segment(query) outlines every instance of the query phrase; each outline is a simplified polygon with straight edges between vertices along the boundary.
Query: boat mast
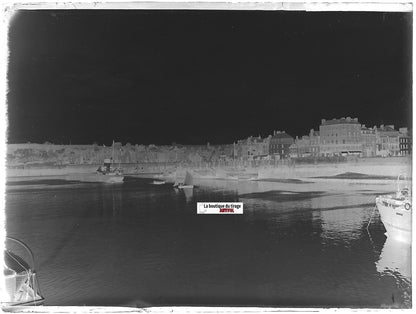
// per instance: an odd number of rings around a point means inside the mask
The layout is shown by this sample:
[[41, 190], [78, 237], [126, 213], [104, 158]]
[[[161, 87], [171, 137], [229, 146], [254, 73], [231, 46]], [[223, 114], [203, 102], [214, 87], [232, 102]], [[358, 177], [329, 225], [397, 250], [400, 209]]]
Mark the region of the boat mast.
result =
[[114, 147], [115, 143], [113, 138], [112, 149], [112, 166], [114, 162]]
[[233, 144], [233, 167], [236, 168], [235, 157], [235, 141]]

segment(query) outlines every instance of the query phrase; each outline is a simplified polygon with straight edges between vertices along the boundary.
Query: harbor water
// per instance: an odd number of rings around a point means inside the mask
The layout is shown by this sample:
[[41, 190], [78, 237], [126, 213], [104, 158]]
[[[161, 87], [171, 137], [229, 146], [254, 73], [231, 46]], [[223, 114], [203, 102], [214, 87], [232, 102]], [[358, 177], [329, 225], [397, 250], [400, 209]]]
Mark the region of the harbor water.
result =
[[[184, 305], [302, 307], [411, 308], [411, 258], [410, 247], [400, 245], [385, 237], [385, 230], [377, 212], [374, 208], [376, 195], [394, 191], [396, 183], [372, 180], [328, 180], [272, 182], [212, 180], [195, 180], [196, 187], [193, 192], [172, 189], [172, 184], [152, 185], [150, 179], [131, 179], [121, 184], [86, 183], [39, 179], [40, 180], [8, 182], [6, 192], [6, 233], [27, 243], [34, 253], [41, 291], [46, 300], [45, 305], [143, 306]], [[244, 215], [197, 215], [197, 202], [228, 202], [241, 201], [244, 205]]]

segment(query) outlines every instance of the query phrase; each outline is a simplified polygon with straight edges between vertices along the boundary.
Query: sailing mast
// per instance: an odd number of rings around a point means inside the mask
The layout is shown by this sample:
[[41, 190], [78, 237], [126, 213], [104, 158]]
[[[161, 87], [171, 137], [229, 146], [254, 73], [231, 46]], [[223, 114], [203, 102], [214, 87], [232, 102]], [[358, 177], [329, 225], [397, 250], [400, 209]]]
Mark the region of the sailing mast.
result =
[[184, 185], [193, 185], [193, 179], [191, 175], [187, 170], [186, 172], [184, 183]]
[[114, 154], [114, 149], [115, 143], [113, 138], [112, 149], [112, 167], [114, 163], [114, 157], [115, 159]]
[[233, 144], [233, 167], [236, 168], [235, 157], [235, 141]]

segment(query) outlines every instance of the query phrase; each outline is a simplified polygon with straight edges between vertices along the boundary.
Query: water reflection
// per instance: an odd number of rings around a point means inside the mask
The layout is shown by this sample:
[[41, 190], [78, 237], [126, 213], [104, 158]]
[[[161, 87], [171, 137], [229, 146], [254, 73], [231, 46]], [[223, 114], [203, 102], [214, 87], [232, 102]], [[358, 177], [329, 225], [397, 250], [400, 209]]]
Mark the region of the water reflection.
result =
[[[410, 263], [400, 264], [403, 260], [409, 260], [410, 252], [385, 242], [384, 229], [377, 216], [372, 218], [372, 227], [375, 250], [367, 235], [366, 228], [373, 206], [362, 206], [373, 199], [374, 192], [356, 192], [327, 184], [326, 188], [308, 184], [261, 182], [236, 182], [216, 180], [195, 183], [199, 187], [192, 191], [173, 189], [171, 185], [155, 186], [144, 180], [136, 180], [117, 186], [88, 184], [30, 190], [26, 187], [19, 190], [8, 191], [6, 200], [8, 233], [28, 243], [38, 257], [40, 283], [48, 305], [115, 305], [126, 304], [123, 300], [140, 300], [148, 305], [218, 304], [225, 305], [315, 306], [378, 307], [382, 304], [404, 304], [409, 307], [410, 285]], [[245, 215], [196, 215], [196, 203], [206, 201], [243, 201]], [[397, 259], [393, 265], [387, 266], [392, 259]]]
[[123, 205], [122, 198], [123, 194], [121, 193], [119, 188], [113, 185], [105, 185], [101, 187], [100, 195], [101, 194], [102, 205], [101, 209], [102, 211], [102, 216], [107, 216], [110, 212], [113, 217], [121, 213], [121, 212]]
[[355, 207], [361, 206], [374, 207], [374, 195], [369, 195], [356, 193], [352, 193], [354, 194], [342, 192], [344, 193], [336, 193], [332, 194], [326, 193], [323, 197], [311, 198], [311, 206], [313, 209], [326, 210], [332, 210], [341, 209], [333, 213], [331, 217], [337, 215], [339, 219], [344, 221], [350, 219], [354, 219], [358, 221], [363, 217], [357, 216], [356, 218], [355, 214], [348, 214], [348, 211], [345, 209], [352, 209]]
[[393, 281], [396, 287], [399, 292], [393, 290], [392, 295], [392, 306], [397, 307], [411, 307], [412, 303], [412, 289], [411, 266], [411, 245], [397, 241], [391, 237], [387, 237], [386, 241], [380, 255], [379, 259], [376, 263], [377, 270], [383, 278], [394, 280]]
[[347, 243], [360, 238], [362, 233], [363, 227], [368, 220], [369, 214], [360, 207], [353, 208], [346, 208], [319, 210], [314, 212], [313, 218], [320, 221], [322, 230], [321, 237], [324, 242], [333, 240], [340, 241]]
[[308, 178], [294, 181], [293, 180], [272, 182], [268, 181], [228, 180], [221, 179], [215, 180], [211, 180], [196, 178], [198, 179], [194, 179], [194, 183], [201, 187], [208, 187], [217, 190], [222, 190], [235, 191], [239, 194], [273, 191], [273, 190], [290, 191], [302, 192], [319, 191], [330, 193], [350, 193], [354, 191], [356, 195], [365, 195], [368, 197], [373, 197], [372, 201], [374, 201], [374, 196], [373, 191], [382, 192], [390, 192], [395, 189], [395, 181], [381, 183], [376, 180], [360, 180], [356, 181], [350, 180], [320, 180], [312, 178]]
[[394, 240], [392, 237], [387, 237], [380, 255], [380, 258], [376, 264], [377, 268], [377, 271], [384, 275], [390, 275], [395, 277], [399, 280], [411, 280], [411, 246], [408, 244]]
[[187, 202], [190, 202], [192, 200], [193, 194], [193, 189], [183, 189], [185, 196]]
[[333, 240], [340, 241], [347, 243], [360, 238], [362, 232], [363, 226], [367, 221], [369, 217], [369, 213], [358, 206], [367, 201], [368, 197], [360, 197], [356, 195], [350, 195], [343, 194], [339, 195], [327, 195], [324, 197], [320, 197], [311, 199], [311, 208], [316, 209], [313, 216], [314, 219], [320, 219], [322, 231], [321, 237], [324, 242]]

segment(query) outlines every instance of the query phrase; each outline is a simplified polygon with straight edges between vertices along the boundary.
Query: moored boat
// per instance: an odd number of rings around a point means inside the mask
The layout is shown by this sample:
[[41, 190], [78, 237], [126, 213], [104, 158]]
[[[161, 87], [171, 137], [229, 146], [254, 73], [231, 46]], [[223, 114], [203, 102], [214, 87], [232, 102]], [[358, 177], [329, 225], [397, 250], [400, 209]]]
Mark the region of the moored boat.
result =
[[75, 173], [73, 174], [68, 174], [66, 177], [67, 180], [76, 181], [95, 183], [107, 183], [111, 184], [118, 183], [123, 183], [124, 179], [124, 176], [120, 174], [110, 174], [90, 173]]
[[116, 173], [112, 174], [106, 174], [103, 176], [91, 176], [91, 180], [94, 182], [113, 183], [123, 183], [124, 179], [124, 177], [121, 173], [119, 174]]
[[[4, 269], [5, 293], [1, 293], [1, 306], [18, 306], [27, 305], [31, 306], [43, 304], [44, 299], [41, 294], [35, 271], [33, 254], [28, 246], [21, 241], [10, 237], [6, 237], [6, 249], [4, 253]], [[31, 265], [15, 252], [26, 252], [26, 255], [30, 255]]]
[[190, 173], [187, 170], [185, 177], [185, 179], [183, 183], [175, 183], [174, 186], [175, 188], [184, 189], [193, 189], [194, 187], [193, 183], [193, 179]]
[[97, 176], [91, 178], [91, 179], [95, 179], [99, 182], [115, 183], [119, 183], [123, 182], [124, 178], [122, 171], [120, 168], [116, 168], [112, 166], [112, 159], [105, 159], [103, 165], [98, 168], [96, 172]]
[[72, 173], [67, 175], [66, 178], [71, 181], [92, 182], [90, 183], [96, 182], [107, 183], [111, 184], [118, 183], [123, 183], [124, 181], [123, 171], [122, 170], [119, 163], [118, 167], [114, 166], [114, 147], [115, 145], [113, 140], [112, 151], [112, 157], [110, 158], [104, 159], [103, 164], [98, 167], [95, 172], [87, 173]]
[[387, 236], [393, 238], [397, 241], [411, 244], [412, 230], [411, 231], [412, 215], [412, 206], [411, 193], [409, 187], [400, 188], [400, 175], [397, 184], [397, 192], [390, 195], [384, 195], [376, 197], [376, 205], [383, 223], [387, 232]]
[[166, 184], [166, 181], [163, 181], [155, 180], [151, 183], [154, 185], [161, 185]]

